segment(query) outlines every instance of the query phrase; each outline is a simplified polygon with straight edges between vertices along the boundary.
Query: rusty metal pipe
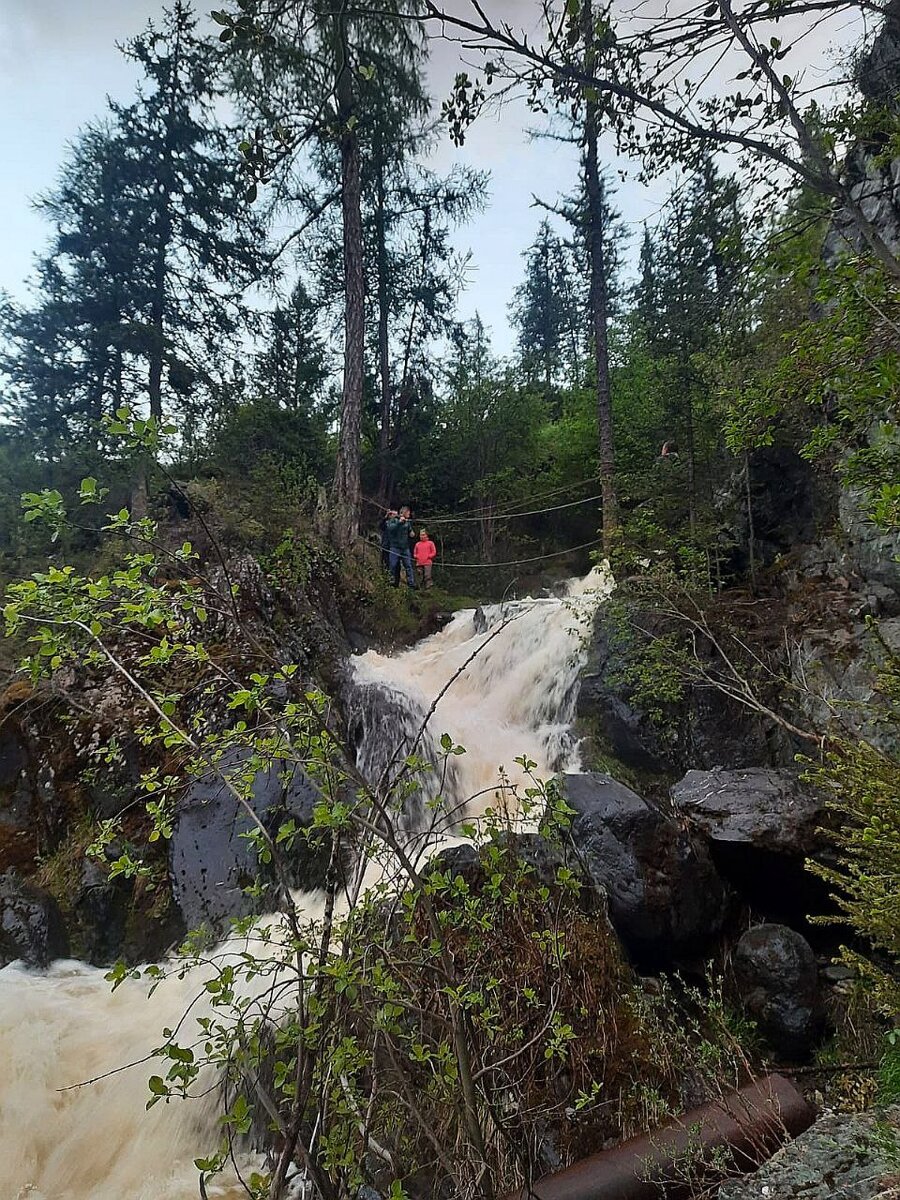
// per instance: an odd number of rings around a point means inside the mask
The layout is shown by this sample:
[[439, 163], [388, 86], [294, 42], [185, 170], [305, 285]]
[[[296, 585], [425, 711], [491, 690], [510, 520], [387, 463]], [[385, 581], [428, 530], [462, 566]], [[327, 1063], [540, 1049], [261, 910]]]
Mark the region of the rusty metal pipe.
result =
[[611, 1149], [589, 1157], [560, 1172], [547, 1176], [507, 1197], [503, 1200], [652, 1200], [679, 1195], [677, 1176], [679, 1162], [687, 1163], [697, 1154], [703, 1159], [713, 1151], [727, 1149], [733, 1168], [743, 1171], [751, 1170], [769, 1158], [781, 1144], [805, 1131], [815, 1119], [811, 1107], [793, 1085], [781, 1075], [770, 1075], [717, 1101], [692, 1110], [648, 1134], [631, 1139]]

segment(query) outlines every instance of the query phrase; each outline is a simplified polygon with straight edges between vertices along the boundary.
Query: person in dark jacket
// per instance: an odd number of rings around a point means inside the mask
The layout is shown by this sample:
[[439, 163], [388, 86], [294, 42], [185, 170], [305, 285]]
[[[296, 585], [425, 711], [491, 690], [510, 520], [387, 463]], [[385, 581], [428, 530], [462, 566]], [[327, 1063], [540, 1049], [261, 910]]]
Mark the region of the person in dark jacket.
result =
[[386, 528], [390, 551], [390, 567], [393, 585], [399, 586], [401, 566], [405, 568], [407, 583], [411, 589], [415, 589], [415, 579], [412, 558], [410, 536], [412, 531], [411, 520], [411, 512], [408, 506], [402, 506], [397, 515], [387, 518]]
[[381, 542], [381, 560], [382, 566], [385, 571], [390, 571], [390, 540], [387, 527], [387, 522], [392, 518], [396, 518], [398, 514], [396, 510], [389, 508], [386, 512], [379, 525], [380, 538]]

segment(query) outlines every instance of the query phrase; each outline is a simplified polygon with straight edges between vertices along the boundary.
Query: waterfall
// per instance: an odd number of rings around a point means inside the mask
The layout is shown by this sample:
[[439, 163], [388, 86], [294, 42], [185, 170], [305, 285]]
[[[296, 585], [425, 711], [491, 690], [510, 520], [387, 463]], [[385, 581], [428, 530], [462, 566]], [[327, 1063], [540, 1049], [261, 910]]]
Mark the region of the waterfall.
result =
[[[215, 1145], [215, 1091], [203, 1101], [160, 1103], [145, 1112], [148, 1075], [159, 1072], [158, 1060], [144, 1061], [195, 1000], [208, 973], [201, 968], [165, 978], [149, 1000], [147, 980], [128, 979], [113, 993], [103, 971], [77, 962], [59, 962], [43, 973], [12, 964], [0, 972], [0, 1200], [195, 1200], [198, 1194], [194, 1157], [207, 1154]], [[408, 804], [405, 817], [408, 834], [439, 839], [452, 833], [463, 817], [476, 818], [524, 778], [514, 759], [525, 754], [536, 763], [538, 776], [577, 767], [577, 747], [571, 732], [585, 629], [599, 600], [612, 589], [607, 571], [597, 568], [557, 598], [516, 601], [460, 612], [445, 629], [393, 658], [372, 652], [354, 659], [346, 706], [358, 767], [373, 784], [392, 777], [417, 739], [416, 754], [434, 766]], [[245, 1194], [232, 1176], [208, 1184], [209, 1199], [234, 1200]], [[441, 773], [440, 737], [445, 733], [466, 749]], [[239, 953], [243, 943], [223, 943], [215, 952], [219, 962]], [[300, 896], [305, 916], [315, 917], [320, 899]], [[437, 810], [424, 801], [439, 788], [443, 802]], [[209, 1010], [195, 1004], [190, 1021]]]
[[606, 569], [597, 568], [582, 580], [570, 582], [559, 598], [517, 600], [459, 612], [443, 630], [398, 656], [387, 656], [371, 651], [353, 660], [353, 691], [350, 702], [351, 737], [357, 748], [357, 764], [373, 786], [383, 779], [391, 760], [406, 754], [432, 706], [437, 702], [418, 748], [419, 756], [437, 763], [439, 738], [446, 732], [466, 753], [453, 759], [441, 791], [444, 803], [438, 817], [443, 828], [480, 814], [512, 786], [526, 781], [515, 759], [526, 755], [537, 764], [536, 774], [542, 777], [577, 768], [577, 747], [571, 731], [577, 695], [586, 627], [601, 597], [612, 587]]

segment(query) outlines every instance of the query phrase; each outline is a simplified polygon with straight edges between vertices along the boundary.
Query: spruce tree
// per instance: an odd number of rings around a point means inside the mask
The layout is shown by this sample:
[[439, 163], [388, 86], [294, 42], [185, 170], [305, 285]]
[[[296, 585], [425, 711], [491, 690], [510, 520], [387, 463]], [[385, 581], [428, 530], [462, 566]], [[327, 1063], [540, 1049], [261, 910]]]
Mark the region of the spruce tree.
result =
[[555, 233], [548, 220], [544, 220], [539, 227], [535, 240], [523, 255], [526, 267], [524, 280], [515, 290], [510, 312], [516, 334], [520, 362], [525, 380], [531, 386], [542, 386], [546, 398], [550, 401], [556, 389], [580, 385], [583, 371], [583, 348], [587, 342], [586, 331], [587, 295], [583, 285], [584, 271], [574, 244]]
[[197, 37], [190, 7], [178, 0], [161, 21], [127, 45], [124, 52], [145, 70], [134, 104], [109, 103], [109, 115], [80, 134], [56, 188], [38, 203], [55, 228], [49, 250], [37, 265], [34, 306], [6, 309], [3, 326], [9, 348], [1, 363], [14, 388], [18, 419], [45, 432], [48, 454], [52, 442], [97, 441], [99, 421], [125, 403], [156, 417], [181, 415], [189, 443], [223, 400], [227, 364], [240, 354], [246, 319], [242, 293], [258, 278], [264, 251], [261, 228], [247, 211], [236, 170], [229, 160], [230, 135], [216, 123], [214, 107], [220, 92], [214, 52]]

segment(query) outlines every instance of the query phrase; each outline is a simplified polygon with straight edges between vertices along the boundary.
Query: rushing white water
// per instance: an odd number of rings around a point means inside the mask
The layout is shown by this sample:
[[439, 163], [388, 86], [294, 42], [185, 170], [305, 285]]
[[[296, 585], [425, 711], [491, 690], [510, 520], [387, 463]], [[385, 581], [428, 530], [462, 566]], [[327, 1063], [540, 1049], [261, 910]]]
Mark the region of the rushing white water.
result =
[[[148, 1001], [146, 980], [129, 980], [113, 993], [101, 970], [66, 961], [44, 972], [27, 971], [14, 964], [0, 971], [0, 1200], [192, 1200], [199, 1195], [194, 1159], [215, 1148], [214, 1091], [203, 1101], [160, 1103], [145, 1112], [148, 1075], [161, 1072], [158, 1060], [119, 1070], [148, 1056], [201, 993], [204, 972], [166, 978]], [[445, 816], [440, 827], [448, 833], [463, 815], [476, 816], [523, 777], [513, 759], [527, 754], [542, 776], [577, 765], [577, 748], [570, 734], [586, 620], [611, 586], [607, 573], [599, 569], [572, 585], [561, 599], [519, 601], [458, 614], [444, 630], [396, 658], [370, 653], [354, 661], [353, 717], [359, 766], [374, 783], [396, 767], [422, 728], [426, 712], [438, 701], [419, 742], [418, 751], [436, 760], [436, 745], [444, 732], [466, 748], [442, 783]], [[209, 1198], [245, 1195], [232, 1176], [209, 1186]], [[421, 807], [407, 815], [411, 834], [425, 823]], [[306, 916], [314, 917], [319, 900], [301, 897]], [[241, 949], [227, 942], [216, 951], [220, 960]], [[208, 1011], [195, 1004], [189, 1021]]]
[[398, 746], [405, 750], [414, 744], [426, 714], [435, 707], [417, 750], [433, 760], [437, 756], [436, 743], [444, 732], [467, 752], [453, 760], [451, 774], [443, 783], [444, 827], [463, 816], [474, 816], [507, 797], [512, 786], [525, 782], [523, 771], [514, 761], [525, 755], [536, 764], [535, 774], [542, 778], [577, 766], [577, 747], [571, 733], [587, 623], [601, 598], [608, 594], [612, 583], [606, 568], [597, 568], [582, 580], [570, 581], [563, 597], [515, 601], [459, 612], [443, 630], [398, 656], [385, 656], [372, 651], [354, 660], [355, 689], [352, 706], [360, 767], [373, 784], [395, 772]]

